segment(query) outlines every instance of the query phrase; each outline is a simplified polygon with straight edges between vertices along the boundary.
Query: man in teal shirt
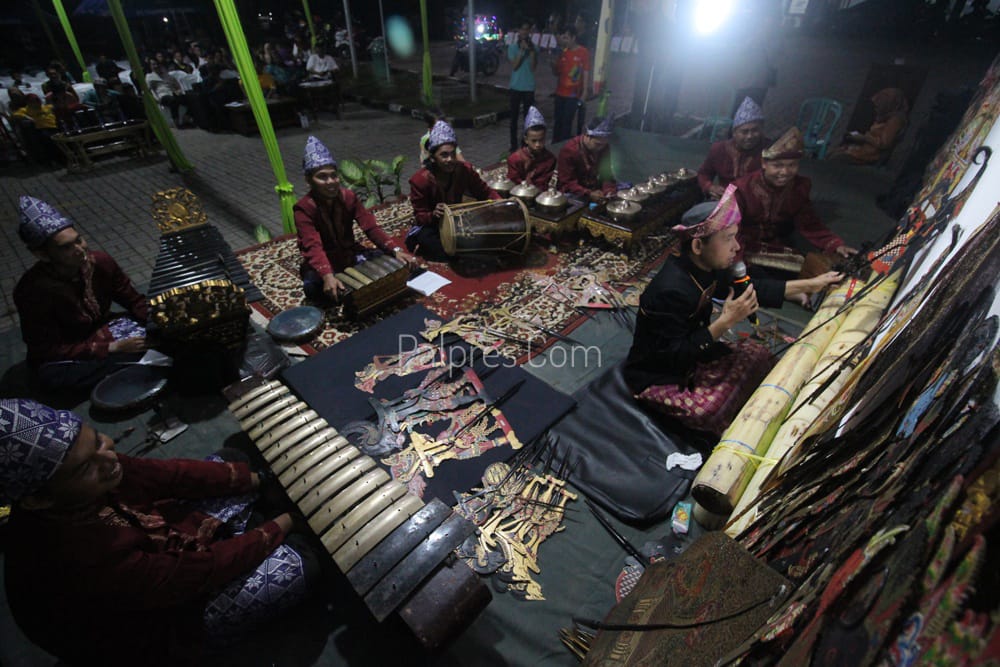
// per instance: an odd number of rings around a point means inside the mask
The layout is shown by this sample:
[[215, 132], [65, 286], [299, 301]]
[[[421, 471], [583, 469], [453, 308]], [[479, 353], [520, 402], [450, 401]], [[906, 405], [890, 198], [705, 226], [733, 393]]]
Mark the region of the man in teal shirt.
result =
[[535, 104], [535, 78], [534, 71], [537, 64], [537, 49], [531, 38], [529, 22], [522, 22], [515, 41], [508, 46], [508, 59], [513, 64], [509, 88], [510, 110], [510, 152], [512, 153], [520, 148], [520, 134], [518, 130], [518, 123], [527, 113], [529, 108]]

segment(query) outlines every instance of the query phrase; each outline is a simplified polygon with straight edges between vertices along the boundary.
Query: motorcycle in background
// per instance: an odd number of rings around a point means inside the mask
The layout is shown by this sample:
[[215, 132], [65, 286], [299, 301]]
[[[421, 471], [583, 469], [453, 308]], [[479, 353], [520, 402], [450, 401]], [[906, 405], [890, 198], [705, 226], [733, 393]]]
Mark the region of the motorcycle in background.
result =
[[[488, 77], [496, 73], [504, 56], [504, 47], [501, 40], [475, 40], [475, 56], [477, 73]], [[450, 76], [454, 76], [459, 71], [468, 72], [469, 64], [468, 41], [464, 39], [457, 39], [455, 53], [451, 67]]]

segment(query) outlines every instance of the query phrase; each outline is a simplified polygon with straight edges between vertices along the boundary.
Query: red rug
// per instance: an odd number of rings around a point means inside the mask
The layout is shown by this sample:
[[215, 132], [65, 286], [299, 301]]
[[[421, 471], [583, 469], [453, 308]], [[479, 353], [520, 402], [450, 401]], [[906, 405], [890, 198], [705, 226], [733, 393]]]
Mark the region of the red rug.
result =
[[[393, 306], [364, 320], [353, 321], [343, 316], [337, 306], [326, 308], [326, 325], [323, 331], [302, 348], [310, 354], [343, 340], [374, 323], [419, 301], [447, 322], [461, 315], [474, 315], [479, 326], [502, 331], [523, 342], [507, 341], [499, 348], [502, 353], [523, 363], [557, 340], [543, 333], [539, 327], [565, 334], [579, 326], [587, 317], [574, 307], [576, 303], [601, 298], [598, 285], [612, 286], [631, 305], [636, 305], [639, 292], [667, 252], [667, 237], [643, 239], [628, 257], [599, 244], [576, 242], [548, 248], [534, 243], [524, 257], [503, 266], [460, 266], [457, 271], [447, 264], [429, 262], [428, 267], [453, 282], [427, 298], [416, 294], [399, 301]], [[286, 309], [306, 304], [298, 269], [301, 261], [294, 236], [290, 234], [236, 253], [265, 299], [251, 305], [267, 320]], [[401, 244], [412, 221], [412, 208], [407, 200], [372, 210], [384, 230]]]

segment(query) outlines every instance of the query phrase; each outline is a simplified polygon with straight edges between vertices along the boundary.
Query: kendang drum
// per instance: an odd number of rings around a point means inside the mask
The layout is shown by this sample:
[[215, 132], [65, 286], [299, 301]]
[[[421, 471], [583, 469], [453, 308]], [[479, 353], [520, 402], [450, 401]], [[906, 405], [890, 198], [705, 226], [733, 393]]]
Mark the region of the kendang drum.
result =
[[448, 255], [502, 253], [521, 255], [525, 253], [530, 243], [531, 229], [529, 214], [526, 205], [518, 199], [496, 201], [470, 202], [446, 206], [440, 229], [440, 234], [444, 250]]

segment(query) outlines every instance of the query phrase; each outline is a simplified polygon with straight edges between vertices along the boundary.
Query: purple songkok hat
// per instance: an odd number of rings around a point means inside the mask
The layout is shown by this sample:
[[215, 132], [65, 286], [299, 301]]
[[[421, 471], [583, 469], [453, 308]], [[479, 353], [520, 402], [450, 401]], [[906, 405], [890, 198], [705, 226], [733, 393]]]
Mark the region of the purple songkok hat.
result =
[[17, 232], [28, 248], [34, 250], [40, 248], [51, 237], [63, 229], [73, 226], [73, 222], [49, 204], [39, 199], [26, 195], [21, 195], [19, 202], [19, 207], [21, 222]]
[[587, 136], [606, 138], [612, 136], [613, 130], [613, 120], [610, 115], [605, 117], [593, 127], [588, 127], [585, 132]]
[[445, 144], [452, 144], [457, 146], [457, 138], [453, 128], [449, 124], [441, 120], [437, 120], [430, 131], [428, 142], [428, 150], [431, 154], [439, 147]]
[[541, 112], [534, 106], [530, 106], [524, 121], [525, 132], [528, 129], [539, 126], [546, 127], [546, 122]]
[[9, 504], [38, 491], [53, 475], [78, 437], [82, 427], [82, 419], [72, 411], [57, 410], [28, 399], [1, 399], [0, 404], [0, 504]]
[[732, 127], [736, 128], [742, 125], [753, 122], [762, 122], [764, 118], [763, 112], [760, 106], [750, 97], [745, 97], [734, 115]]
[[332, 166], [337, 168], [338, 164], [330, 151], [319, 139], [314, 136], [310, 135], [306, 142], [303, 159], [303, 169], [306, 175], [322, 167]]

